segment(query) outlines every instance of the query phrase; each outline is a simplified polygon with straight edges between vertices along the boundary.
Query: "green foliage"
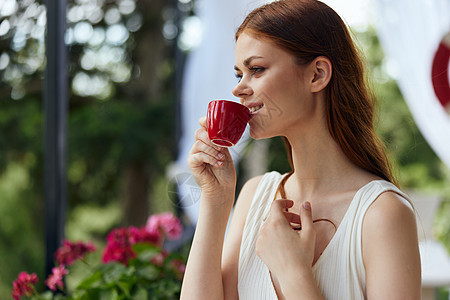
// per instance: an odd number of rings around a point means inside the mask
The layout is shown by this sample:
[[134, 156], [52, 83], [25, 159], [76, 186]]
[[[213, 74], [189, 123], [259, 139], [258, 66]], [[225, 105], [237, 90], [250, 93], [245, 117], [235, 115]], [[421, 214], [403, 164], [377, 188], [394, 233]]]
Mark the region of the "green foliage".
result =
[[7, 98], [0, 99], [0, 150], [2, 154], [0, 157], [0, 172], [4, 171], [10, 161], [21, 161], [31, 168], [38, 167], [42, 153], [43, 137], [43, 118], [40, 99], [31, 96], [24, 100], [18, 101], [14, 101]]
[[449, 219], [450, 213], [450, 197], [447, 197], [442, 203], [435, 221], [434, 232], [436, 236], [446, 247], [449, 254], [450, 252], [450, 217]]
[[386, 62], [377, 36], [373, 28], [369, 28], [366, 32], [357, 32], [357, 37], [361, 43], [361, 47], [367, 55], [366, 59], [368, 64], [370, 75], [373, 79], [375, 93], [379, 101], [380, 115], [377, 129], [385, 142], [397, 170], [402, 188], [426, 191], [441, 196], [443, 200], [435, 220], [434, 232], [436, 236], [446, 247], [450, 254], [450, 224], [449, 220], [450, 212], [450, 168], [444, 165], [430, 147], [417, 127], [395, 80], [389, 76], [386, 70]]
[[275, 170], [283, 174], [287, 172], [291, 171], [291, 167], [287, 158], [286, 152], [286, 148], [283, 140], [280, 136], [275, 138], [271, 139], [269, 149], [269, 161], [268, 170]]
[[[155, 174], [164, 174], [166, 164], [174, 159], [174, 110], [172, 57], [162, 59], [151, 47], [141, 56], [142, 50], [135, 51], [141, 45], [151, 45], [156, 42], [164, 44], [163, 37], [149, 32], [158, 32], [163, 21], [171, 22], [169, 14], [162, 20], [162, 10], [169, 4], [150, 1], [139, 1], [136, 6], [122, 5], [121, 1], [94, 2], [68, 1], [67, 39], [69, 53], [68, 71], [71, 89], [68, 125], [68, 163], [67, 168], [69, 205], [67, 234], [79, 237], [91, 237], [98, 238], [118, 222], [121, 215], [117, 203], [123, 195], [124, 165], [136, 160], [143, 162]], [[23, 3], [19, 1], [14, 14], [6, 16], [0, 15], [0, 21], [8, 21], [11, 26], [7, 33], [0, 37], [0, 54], [2, 58], [0, 112], [0, 193], [4, 191], [0, 205], [0, 214], [5, 217], [0, 222], [0, 254], [3, 258], [0, 270], [0, 299], [10, 298], [10, 284], [19, 271], [26, 269], [40, 274], [43, 270], [44, 245], [43, 230], [43, 180], [42, 159], [44, 138], [42, 100], [42, 79], [45, 62], [44, 51], [45, 8], [41, 1], [30, 0]], [[93, 31], [92, 39], [83, 41], [75, 38], [74, 29], [81, 21]], [[126, 31], [126, 38], [122, 43], [111, 41], [105, 34], [113, 25]], [[159, 73], [158, 91], [151, 92], [153, 99], [149, 99], [149, 85], [142, 84], [150, 81], [145, 75]], [[120, 13], [114, 24], [104, 21], [105, 12], [109, 10]], [[87, 217], [94, 218], [98, 223], [86, 222]], [[95, 20], [87, 17], [95, 15], [101, 19]], [[24, 176], [15, 176], [19, 169]], [[156, 57], [158, 63], [152, 64]], [[94, 205], [90, 211], [88, 205]]]
[[0, 195], [2, 195], [0, 203], [0, 213], [2, 217], [0, 219], [0, 257], [2, 257], [2, 266], [0, 269], [0, 298], [7, 299], [10, 297], [11, 287], [11, 283], [20, 271], [27, 269], [42, 275], [44, 250], [43, 243], [44, 238], [43, 231], [43, 225], [42, 208], [39, 204], [39, 197], [36, 196], [31, 188], [32, 183], [32, 179], [26, 167], [17, 163], [10, 163], [0, 177]]
[[383, 51], [374, 29], [369, 27], [367, 31], [354, 33], [365, 56], [369, 73], [369, 78], [378, 101], [379, 115], [377, 126], [377, 130], [384, 141], [396, 167], [402, 187], [406, 188], [434, 190], [441, 190], [448, 186], [448, 182], [446, 176], [446, 168], [430, 147], [418, 129], [396, 82], [388, 73]]
[[107, 236], [101, 255], [92, 242], [85, 242], [65, 240], [63, 244], [55, 253], [56, 266], [44, 282], [53, 292], [38, 293], [44, 288], [35, 288], [34, 286], [39, 279], [36, 275], [26, 271], [19, 274], [12, 284], [12, 293], [14, 297], [21, 297], [32, 292], [31, 299], [38, 299], [94, 300], [99, 299], [179, 299], [182, 281], [184, 274], [187, 254], [183, 249], [170, 252], [164, 247], [167, 240], [176, 241], [182, 237], [182, 226], [180, 220], [172, 214], [167, 212], [150, 216], [147, 221], [149, 225], [138, 228], [132, 226], [112, 229]]
[[105, 102], [97, 102], [77, 110], [71, 114], [69, 122], [69, 162], [68, 175], [70, 198], [73, 204], [91, 202], [105, 204], [118, 197], [121, 177], [121, 167], [127, 162], [134, 159], [142, 159], [150, 164], [155, 173], [164, 173], [165, 166], [174, 159], [173, 149], [175, 145], [173, 119], [173, 100], [169, 97], [155, 104], [137, 105], [131, 101], [121, 100], [112, 100]]
[[158, 247], [148, 244], [135, 244], [132, 249], [137, 253], [137, 257], [129, 261], [128, 267], [118, 263], [109, 263], [104, 265], [100, 265], [93, 270], [92, 274], [79, 283], [74, 292], [66, 298], [69, 299], [86, 300], [95, 299], [178, 299], [180, 294], [182, 275], [173, 265], [174, 261], [183, 259], [179, 255], [175, 254], [171, 254], [165, 258], [161, 265], [152, 264], [151, 260], [161, 253]]

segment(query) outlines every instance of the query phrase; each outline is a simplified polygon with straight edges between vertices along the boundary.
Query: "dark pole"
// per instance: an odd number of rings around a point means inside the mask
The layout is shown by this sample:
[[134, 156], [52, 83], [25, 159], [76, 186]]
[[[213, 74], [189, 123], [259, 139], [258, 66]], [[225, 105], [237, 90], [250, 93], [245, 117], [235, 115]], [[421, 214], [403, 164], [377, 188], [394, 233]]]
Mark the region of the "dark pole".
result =
[[54, 263], [54, 253], [61, 244], [64, 234], [64, 229], [67, 197], [66, 184], [66, 141], [67, 127], [66, 123], [68, 107], [67, 58], [67, 51], [64, 39], [66, 24], [66, 0], [46, 0], [47, 14], [46, 53], [47, 60], [45, 77], [44, 100], [45, 128], [44, 171], [45, 220], [45, 232], [46, 246], [45, 269], [46, 274], [50, 274]]

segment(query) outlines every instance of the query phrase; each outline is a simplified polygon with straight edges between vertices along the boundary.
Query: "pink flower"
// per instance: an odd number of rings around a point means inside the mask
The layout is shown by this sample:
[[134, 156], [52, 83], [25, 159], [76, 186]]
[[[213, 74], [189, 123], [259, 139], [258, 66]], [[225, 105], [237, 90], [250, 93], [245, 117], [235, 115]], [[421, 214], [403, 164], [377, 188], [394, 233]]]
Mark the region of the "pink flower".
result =
[[131, 226], [127, 228], [118, 228], [114, 229], [108, 234], [107, 239], [108, 243], [103, 252], [102, 259], [104, 263], [115, 261], [127, 265], [129, 260], [135, 258], [136, 255], [132, 249], [132, 245], [139, 243], [148, 243], [159, 246], [162, 241], [160, 232], [149, 232], [143, 227], [139, 228]]
[[115, 241], [108, 243], [103, 252], [102, 259], [103, 262], [106, 263], [113, 261], [121, 263], [125, 265], [128, 265], [128, 261], [136, 257], [136, 255], [132, 249], [131, 244], [127, 243], [122, 243]]
[[168, 238], [173, 240], [181, 237], [182, 231], [182, 226], [180, 220], [175, 216], [171, 213], [163, 213], [161, 214], [155, 215], [151, 215], [147, 221], [145, 229], [149, 232], [160, 232], [165, 234]]
[[64, 265], [61, 264], [57, 267], [52, 268], [52, 273], [45, 282], [45, 283], [50, 289], [54, 291], [58, 288], [62, 290], [64, 286], [63, 281], [64, 274], [65, 275], [69, 273], [67, 269], [66, 269]]
[[151, 232], [147, 231], [145, 227], [138, 228], [134, 227], [129, 227], [129, 241], [131, 244], [140, 243], [150, 243], [156, 245], [160, 245], [161, 239], [161, 235], [159, 232], [155, 231], [156, 232]]
[[115, 228], [108, 234], [107, 239], [108, 242], [112, 242], [127, 243], [129, 238], [128, 229], [126, 228]]
[[20, 272], [17, 279], [13, 282], [12, 297], [14, 300], [18, 300], [24, 295], [29, 297], [31, 295], [34, 290], [34, 285], [38, 282], [38, 278], [36, 274], [35, 273], [29, 274], [26, 272]]
[[64, 240], [62, 246], [56, 251], [55, 256], [58, 263], [64, 265], [72, 265], [74, 261], [78, 259], [82, 259], [86, 254], [90, 252], [94, 252], [98, 249], [90, 242], [89, 243], [77, 242], [72, 242]]
[[132, 249], [132, 245], [130, 237], [130, 230], [127, 228], [116, 228], [109, 233], [107, 237], [108, 244], [103, 251], [102, 257], [102, 261], [105, 263], [112, 261], [118, 262], [127, 265], [129, 260], [136, 257], [136, 255]]

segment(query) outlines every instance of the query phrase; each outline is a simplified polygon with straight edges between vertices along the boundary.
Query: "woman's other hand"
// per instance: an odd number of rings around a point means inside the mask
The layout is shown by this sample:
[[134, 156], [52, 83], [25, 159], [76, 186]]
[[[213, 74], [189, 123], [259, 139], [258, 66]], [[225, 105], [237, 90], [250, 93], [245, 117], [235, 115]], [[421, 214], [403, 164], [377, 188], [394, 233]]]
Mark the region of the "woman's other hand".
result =
[[[311, 274], [312, 265], [314, 257], [316, 233], [313, 226], [310, 202], [303, 203], [299, 215], [293, 213], [287, 212], [288, 208], [292, 207], [294, 202], [290, 200], [276, 200], [272, 203], [269, 216], [260, 231], [256, 244], [256, 253], [268, 267], [272, 274], [272, 278], [280, 282], [283, 287], [283, 278], [296, 278], [303, 277], [303, 274]], [[300, 231], [296, 231], [292, 228], [291, 223], [301, 224], [302, 228]]]

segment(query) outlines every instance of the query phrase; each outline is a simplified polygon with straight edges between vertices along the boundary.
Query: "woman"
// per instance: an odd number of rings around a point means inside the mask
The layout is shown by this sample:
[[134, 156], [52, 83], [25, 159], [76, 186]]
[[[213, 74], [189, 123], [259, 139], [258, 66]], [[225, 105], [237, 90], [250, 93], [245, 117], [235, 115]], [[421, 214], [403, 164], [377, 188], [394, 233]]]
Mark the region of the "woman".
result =
[[182, 299], [356, 299], [420, 299], [421, 276], [415, 215], [406, 195], [397, 188], [387, 158], [374, 130], [372, 98], [366, 87], [362, 65], [345, 24], [331, 8], [316, 0], [288, 0], [272, 2], [257, 9], [249, 14], [236, 33], [236, 72], [239, 82], [232, 93], [254, 112], [249, 124], [251, 137], [258, 139], [282, 136], [286, 141], [292, 172], [282, 175], [274, 171], [250, 180], [243, 187], [237, 200], [226, 240], [224, 236], [235, 195], [236, 172], [228, 150], [211, 144], [207, 136], [205, 118], [201, 119], [188, 162], [194, 176], [202, 191], [198, 222], [188, 262], [182, 289]]

